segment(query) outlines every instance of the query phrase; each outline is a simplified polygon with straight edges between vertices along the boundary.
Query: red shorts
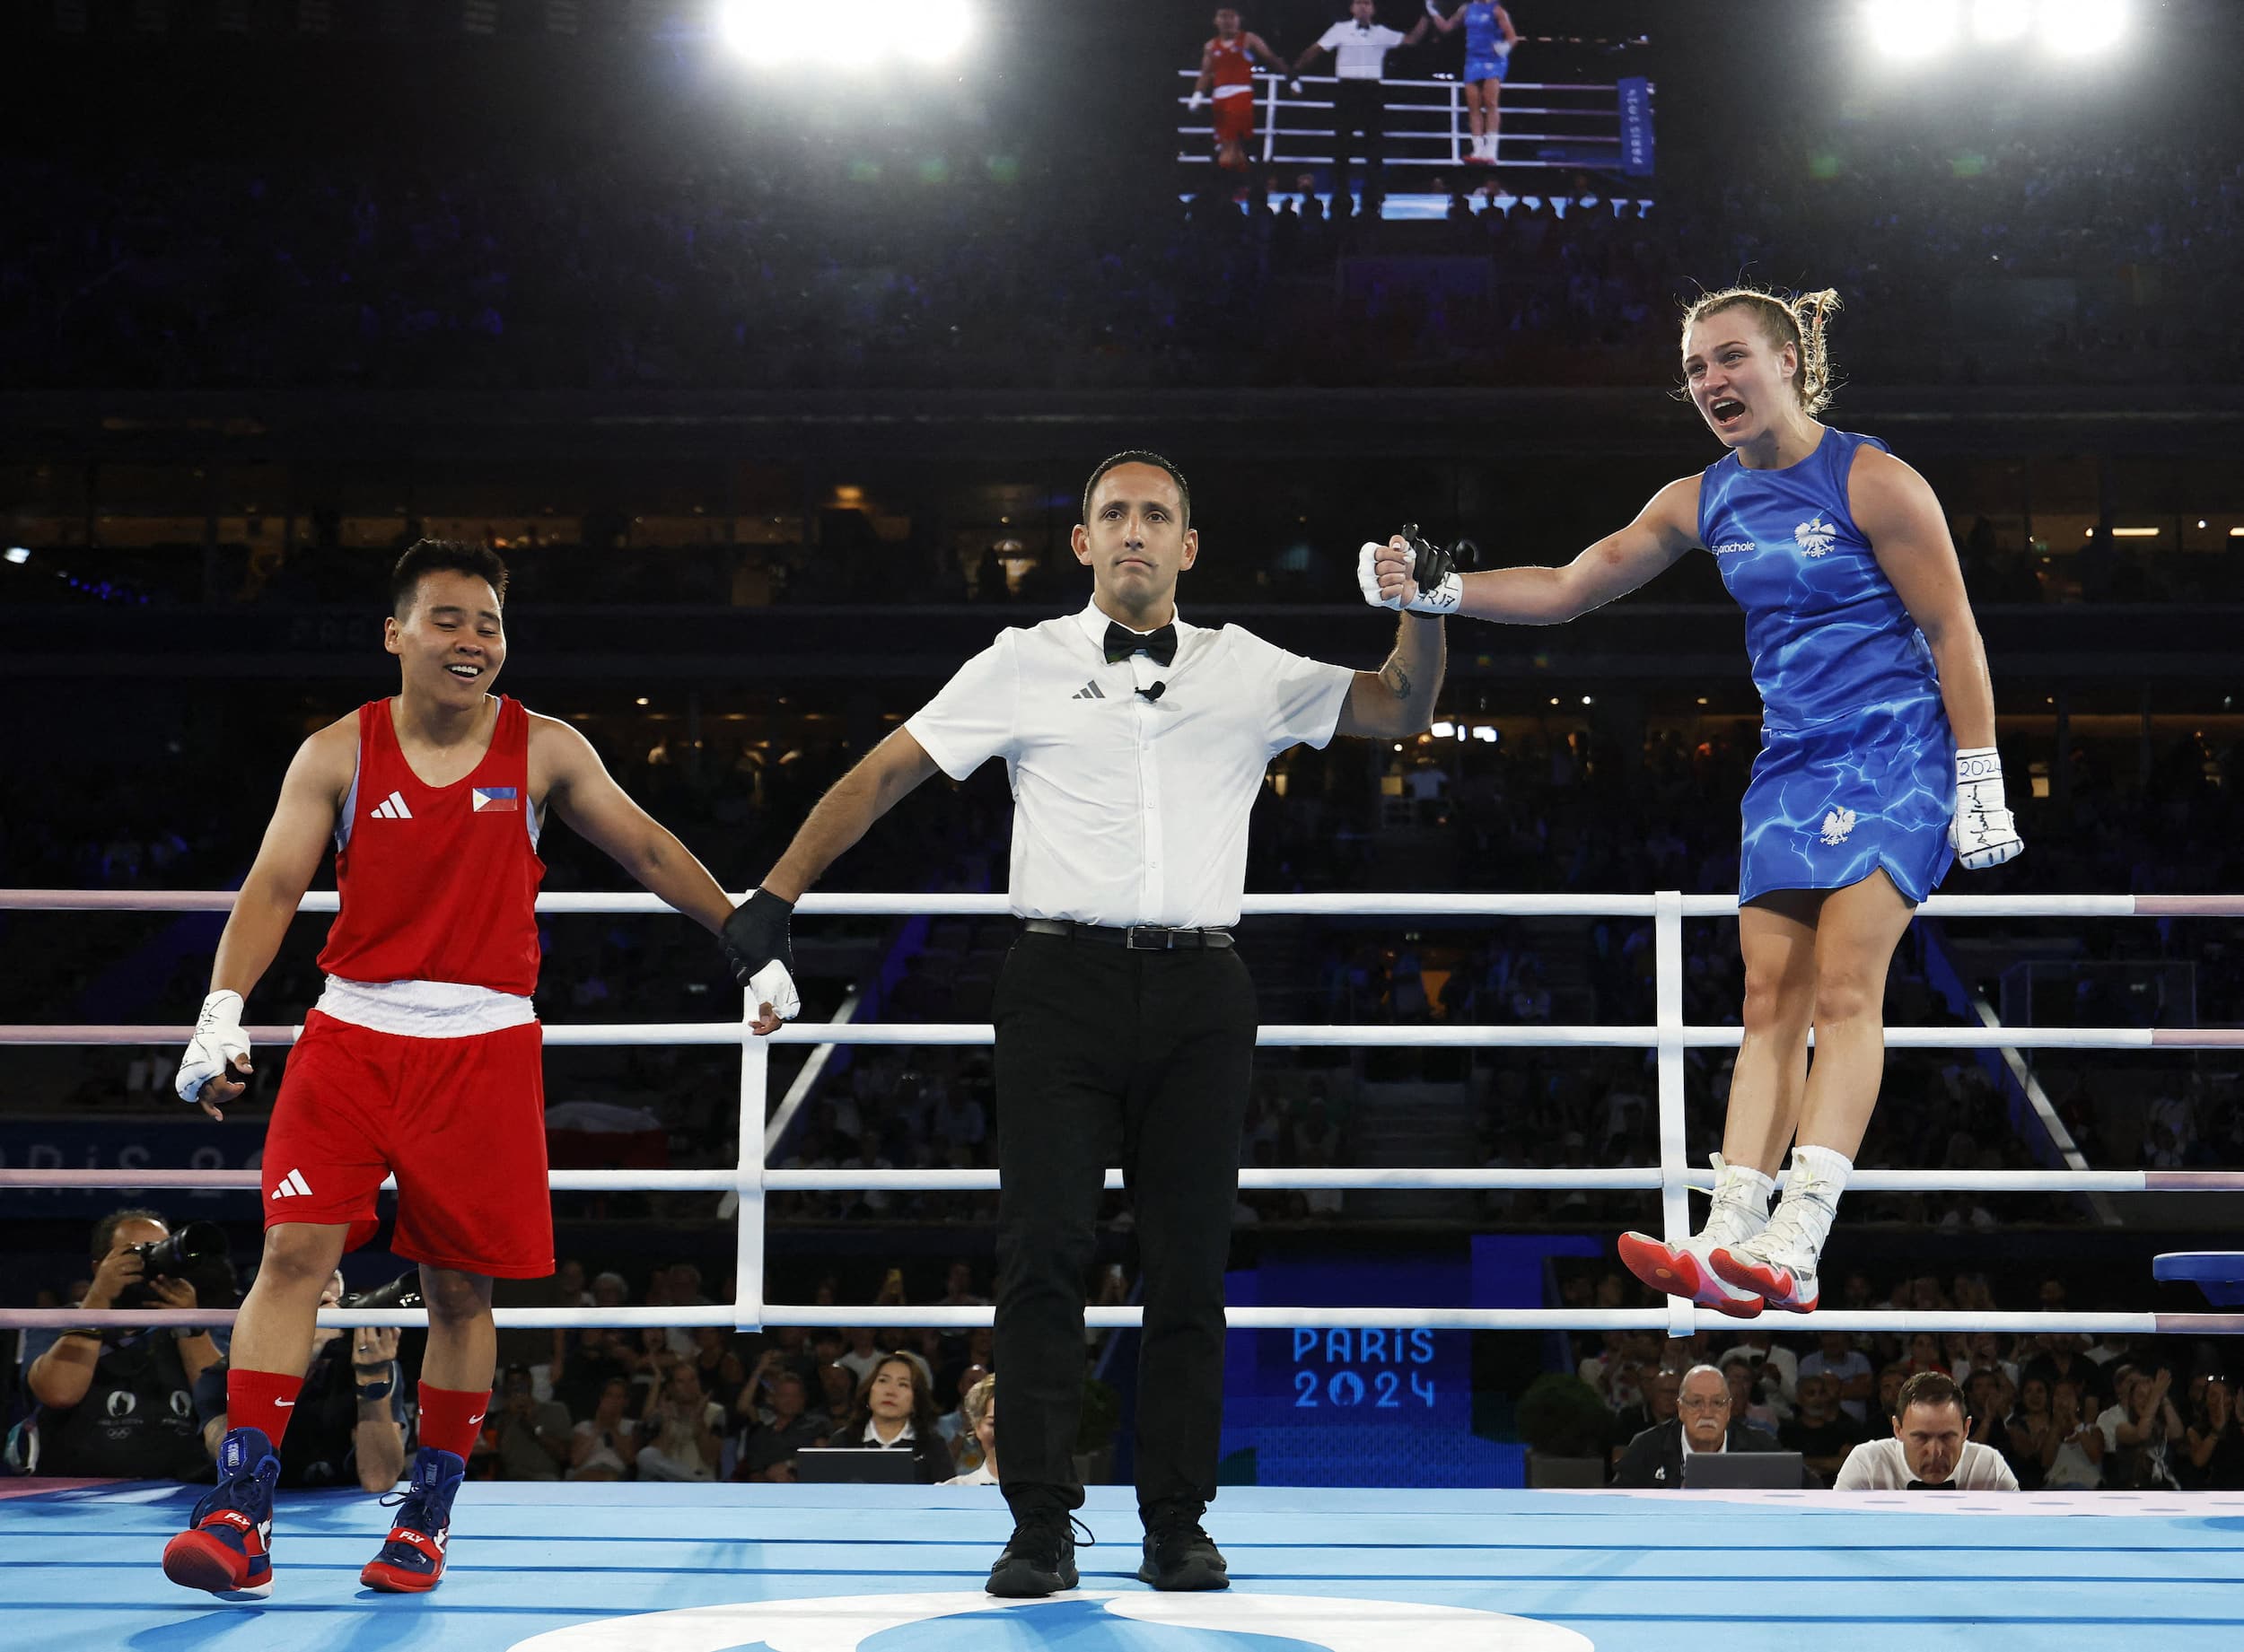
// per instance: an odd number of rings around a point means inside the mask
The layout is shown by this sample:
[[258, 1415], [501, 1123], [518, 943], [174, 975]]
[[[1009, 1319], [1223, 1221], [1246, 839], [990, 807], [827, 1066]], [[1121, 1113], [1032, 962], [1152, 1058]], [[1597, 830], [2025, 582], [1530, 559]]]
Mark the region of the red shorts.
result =
[[1218, 147], [1232, 144], [1246, 144], [1251, 140], [1254, 131], [1255, 99], [1251, 92], [1216, 100], [1213, 103], [1213, 121], [1214, 141]]
[[286, 1062], [285, 1079], [267, 1130], [261, 1167], [265, 1223], [350, 1224], [349, 1246], [362, 1245], [374, 1231], [379, 1185], [391, 1173], [399, 1184], [399, 1214], [391, 1249], [400, 1256], [443, 1269], [507, 1278], [543, 1278], [555, 1270], [550, 1193], [544, 1130], [540, 1027], [534, 1022], [490, 1033], [456, 1037], [412, 1037], [374, 1031], [312, 1010]]

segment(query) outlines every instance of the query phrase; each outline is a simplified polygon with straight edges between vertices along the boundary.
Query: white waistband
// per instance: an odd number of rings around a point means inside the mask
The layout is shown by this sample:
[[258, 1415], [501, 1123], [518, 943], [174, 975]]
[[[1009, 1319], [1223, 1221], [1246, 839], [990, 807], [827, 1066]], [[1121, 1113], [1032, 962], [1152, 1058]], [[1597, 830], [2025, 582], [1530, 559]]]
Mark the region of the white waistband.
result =
[[531, 999], [465, 983], [407, 980], [370, 984], [330, 976], [316, 1008], [334, 1018], [382, 1033], [414, 1037], [460, 1037], [486, 1034], [537, 1021]]
[[1213, 92], [1213, 98], [1219, 101], [1227, 98], [1251, 94], [1255, 89], [1250, 85], [1240, 83], [1231, 83], [1214, 88]]

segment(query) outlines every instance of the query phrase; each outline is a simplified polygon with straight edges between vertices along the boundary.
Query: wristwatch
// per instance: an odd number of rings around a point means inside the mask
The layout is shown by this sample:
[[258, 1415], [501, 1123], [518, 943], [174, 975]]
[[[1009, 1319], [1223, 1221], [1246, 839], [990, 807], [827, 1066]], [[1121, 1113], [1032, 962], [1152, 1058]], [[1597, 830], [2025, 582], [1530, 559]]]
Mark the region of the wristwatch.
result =
[[[354, 1370], [358, 1378], [357, 1397], [362, 1402], [373, 1402], [386, 1399], [391, 1394], [398, 1377], [397, 1363], [393, 1360], [376, 1367], [354, 1365]], [[378, 1373], [373, 1381], [366, 1380], [366, 1375], [370, 1370]]]

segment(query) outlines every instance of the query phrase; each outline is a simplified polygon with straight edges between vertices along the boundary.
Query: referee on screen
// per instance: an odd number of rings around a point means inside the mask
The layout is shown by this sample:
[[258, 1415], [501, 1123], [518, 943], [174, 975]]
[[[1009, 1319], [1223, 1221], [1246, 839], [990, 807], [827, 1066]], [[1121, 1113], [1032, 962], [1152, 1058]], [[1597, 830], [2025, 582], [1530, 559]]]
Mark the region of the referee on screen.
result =
[[1352, 0], [1349, 20], [1334, 23], [1292, 66], [1296, 76], [1325, 51], [1336, 55], [1335, 126], [1331, 189], [1336, 215], [1350, 193], [1350, 172], [1359, 132], [1365, 159], [1364, 215], [1379, 217], [1384, 195], [1385, 112], [1383, 74], [1388, 52], [1421, 42], [1432, 25], [1431, 18], [1420, 17], [1408, 35], [1377, 22], [1375, 0]]
[[1077, 1585], [1070, 1515], [1084, 1499], [1072, 1464], [1084, 1371], [1084, 1287], [1106, 1167], [1121, 1166], [1132, 1196], [1144, 1272], [1136, 1487], [1147, 1535], [1141, 1578], [1166, 1590], [1225, 1587], [1224, 1560], [1198, 1524], [1214, 1491], [1222, 1412], [1223, 1290], [1257, 1022], [1255, 993], [1230, 933], [1241, 907], [1249, 817], [1271, 758], [1299, 742], [1322, 747], [1337, 733], [1395, 739], [1426, 729], [1443, 669], [1442, 621], [1405, 614], [1394, 652], [1376, 674], [1302, 659], [1232, 625], [1203, 629], [1177, 616], [1175, 586], [1199, 553], [1185, 478], [1165, 458], [1135, 450], [1110, 457], [1091, 474], [1072, 547], [1093, 576], [1092, 599], [1080, 611], [1004, 633], [821, 799], [761, 887], [725, 925], [725, 950], [768, 1033], [797, 1010], [786, 924], [794, 902], [877, 818], [938, 768], [956, 781], [1002, 756], [1015, 795], [1010, 906], [1025, 922], [995, 983], [994, 1008], [1000, 1194], [995, 1354], [1005, 1384], [1001, 1480], [1016, 1526], [986, 1585], [997, 1595], [1046, 1595]]

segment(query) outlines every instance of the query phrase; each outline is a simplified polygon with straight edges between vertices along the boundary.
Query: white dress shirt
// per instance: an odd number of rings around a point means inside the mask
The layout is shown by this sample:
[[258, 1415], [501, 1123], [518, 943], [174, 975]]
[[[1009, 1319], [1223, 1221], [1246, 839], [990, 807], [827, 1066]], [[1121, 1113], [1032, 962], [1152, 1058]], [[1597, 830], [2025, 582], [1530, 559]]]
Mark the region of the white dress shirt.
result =
[[[1915, 1477], [1909, 1470], [1901, 1440], [1891, 1436], [1858, 1444], [1852, 1449], [1833, 1482], [1835, 1491], [1905, 1490]], [[1945, 1483], [1965, 1491], [2019, 1490], [2018, 1482], [1999, 1451], [1978, 1442], [1966, 1441], [1956, 1470]]]
[[[1006, 759], [1015, 802], [1010, 873], [1011, 908], [1016, 915], [1106, 925], [1227, 926], [1237, 922], [1243, 892], [1249, 818], [1271, 757], [1301, 742], [1321, 748], [1332, 738], [1354, 672], [1287, 652], [1233, 625], [1207, 629], [1176, 620], [1177, 655], [1165, 669], [1143, 653], [1108, 664], [1103, 645], [1109, 617], [1092, 603], [1078, 613], [1004, 632], [904, 725], [940, 767], [960, 781], [992, 756]], [[1159, 685], [1161, 696], [1150, 701], [1136, 691]]]
[[1404, 33], [1379, 24], [1359, 25], [1352, 21], [1333, 23], [1317, 43], [1337, 55], [1337, 77], [1343, 80], [1381, 80], [1385, 58], [1389, 50], [1406, 44]]

